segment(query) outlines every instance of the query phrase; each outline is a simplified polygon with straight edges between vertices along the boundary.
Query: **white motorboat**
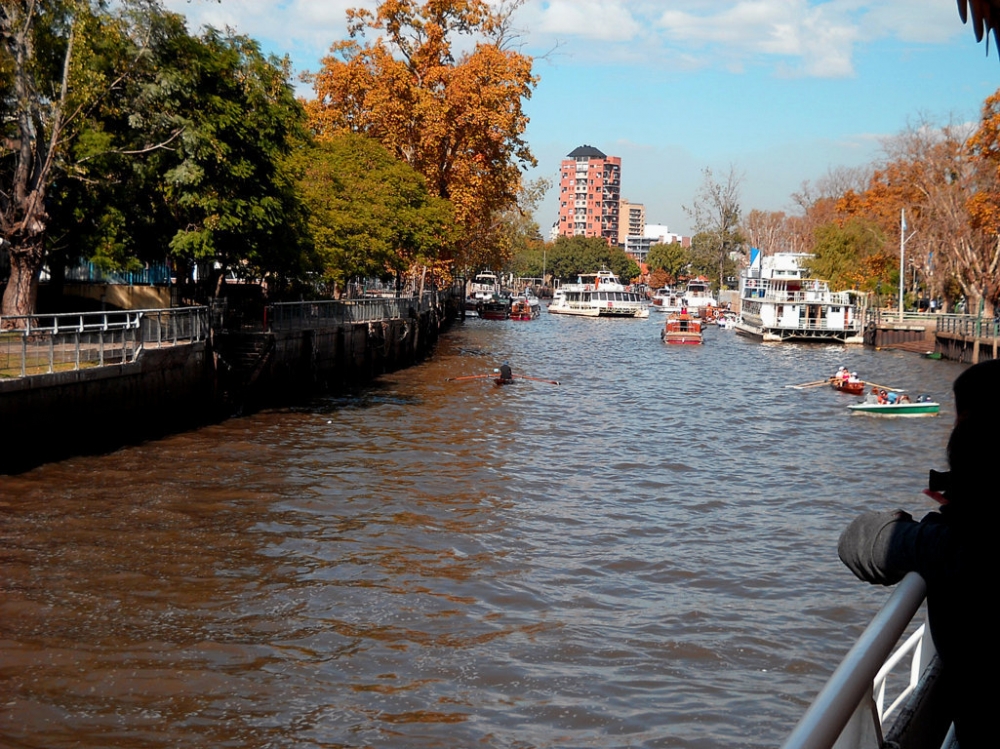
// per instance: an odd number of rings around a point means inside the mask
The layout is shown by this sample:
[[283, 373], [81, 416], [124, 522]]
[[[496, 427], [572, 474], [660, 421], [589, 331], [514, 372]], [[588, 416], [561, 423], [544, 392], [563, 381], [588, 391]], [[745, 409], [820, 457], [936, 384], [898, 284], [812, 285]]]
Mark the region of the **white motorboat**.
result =
[[740, 316], [735, 326], [737, 333], [774, 342], [790, 340], [853, 343], [863, 343], [862, 320], [857, 315], [851, 291], [832, 292], [826, 281], [810, 278], [802, 263], [812, 255], [797, 253], [777, 253], [765, 258], [756, 248], [752, 253], [750, 266], [740, 275]]
[[477, 316], [485, 303], [499, 299], [501, 290], [500, 281], [495, 273], [488, 271], [484, 271], [477, 274], [469, 286], [465, 302], [466, 316]]
[[682, 306], [687, 309], [688, 313], [700, 316], [704, 316], [703, 309], [711, 307], [717, 307], [718, 303], [711, 293], [709, 284], [707, 280], [701, 277], [689, 280], [682, 301]]
[[683, 293], [675, 289], [668, 287], [664, 287], [657, 290], [653, 295], [650, 306], [652, 310], [660, 312], [671, 313], [676, 313], [680, 312], [683, 305]]
[[649, 314], [649, 308], [642, 296], [621, 284], [617, 276], [605, 268], [596, 273], [579, 275], [577, 283], [561, 285], [548, 309], [549, 313], [596, 317], [614, 317], [647, 318]]

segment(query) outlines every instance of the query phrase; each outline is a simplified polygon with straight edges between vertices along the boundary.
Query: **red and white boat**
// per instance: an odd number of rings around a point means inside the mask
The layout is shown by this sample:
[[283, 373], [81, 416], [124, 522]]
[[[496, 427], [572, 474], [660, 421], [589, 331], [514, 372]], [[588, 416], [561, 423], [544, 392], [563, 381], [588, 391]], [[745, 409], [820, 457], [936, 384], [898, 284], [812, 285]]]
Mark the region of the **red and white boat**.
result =
[[661, 333], [661, 339], [667, 344], [690, 344], [697, 345], [703, 343], [702, 322], [699, 318], [686, 312], [670, 314]]

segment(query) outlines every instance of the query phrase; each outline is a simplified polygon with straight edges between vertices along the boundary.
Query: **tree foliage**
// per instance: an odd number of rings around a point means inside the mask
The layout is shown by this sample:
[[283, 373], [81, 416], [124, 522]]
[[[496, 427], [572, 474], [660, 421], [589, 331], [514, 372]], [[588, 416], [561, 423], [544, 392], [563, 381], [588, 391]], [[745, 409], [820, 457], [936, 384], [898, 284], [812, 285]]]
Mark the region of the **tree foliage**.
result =
[[451, 240], [455, 229], [450, 202], [429, 194], [424, 178], [412, 168], [396, 159], [378, 143], [363, 136], [346, 133], [303, 150], [296, 159], [301, 174], [300, 187], [310, 214], [310, 233], [321, 262], [325, 279], [340, 288], [352, 277], [397, 277], [414, 264], [432, 265]]
[[892, 279], [893, 264], [884, 251], [885, 238], [878, 226], [871, 221], [860, 218], [852, 218], [840, 224], [831, 222], [817, 228], [813, 250], [814, 258], [809, 261], [808, 268], [812, 275], [829, 281], [833, 288], [842, 289], [856, 288], [874, 291], [879, 283], [889, 284]]
[[730, 257], [731, 253], [741, 250], [744, 239], [740, 233], [741, 219], [740, 191], [743, 175], [731, 164], [728, 171], [721, 181], [716, 180], [710, 168], [703, 169], [703, 181], [691, 206], [683, 208], [693, 220], [696, 232], [703, 237], [695, 254], [700, 262], [711, 257], [713, 268], [708, 271], [709, 275], [716, 274], [719, 288], [724, 286], [726, 277], [734, 274], [730, 271], [735, 265]]
[[638, 265], [621, 248], [609, 246], [603, 238], [576, 236], [571, 237], [561, 236], [549, 247], [547, 254], [548, 270], [554, 277], [567, 281], [575, 281], [580, 274], [593, 273], [603, 268], [608, 268], [626, 283], [639, 275]]
[[668, 279], [667, 283], [677, 283], [682, 272], [691, 261], [689, 251], [677, 242], [666, 244], [661, 243], [651, 246], [646, 262], [651, 272], [659, 270], [664, 272]]
[[[532, 73], [532, 59], [510, 49], [510, 17], [521, 1], [492, 4], [482, 0], [381, 0], [375, 10], [356, 9], [348, 12], [350, 38], [334, 44], [320, 71], [310, 77], [317, 97], [307, 104], [311, 129], [321, 138], [347, 131], [369, 135], [425, 176], [431, 193], [452, 202], [457, 220], [465, 230], [462, 246], [453, 253], [459, 267], [500, 267], [512, 249], [502, 242], [500, 215], [516, 204], [523, 169], [536, 163], [523, 136], [528, 122], [521, 103], [530, 97], [537, 80]], [[381, 32], [375, 40], [365, 40], [366, 29]]]
[[3, 158], [0, 162], [0, 227], [11, 245], [12, 272], [4, 298], [4, 314], [32, 311], [40, 267], [48, 259], [58, 266], [65, 257], [83, 256], [116, 268], [171, 255], [182, 269], [201, 261], [219, 278], [228, 270], [255, 277], [283, 277], [299, 273], [306, 264], [304, 218], [285, 160], [305, 134], [303, 111], [290, 86], [288, 62], [264, 57], [253, 40], [208, 29], [201, 37], [190, 37], [180, 16], [163, 12], [154, 2], [117, 2], [114, 13], [99, 2], [4, 3], [0, 24], [4, 45], [0, 58], [15, 75], [4, 91]]
[[67, 154], [88, 115], [104, 101], [120, 92], [134, 57], [118, 55], [127, 45], [104, 41], [134, 39], [134, 21], [149, 4], [138, 0], [123, 0], [113, 15], [97, 0], [5, 0], [0, 6], [0, 103], [0, 235], [7, 244], [11, 266], [0, 315], [24, 315], [34, 310], [39, 273], [45, 259], [45, 239], [49, 224], [49, 200], [54, 182], [68, 174]]

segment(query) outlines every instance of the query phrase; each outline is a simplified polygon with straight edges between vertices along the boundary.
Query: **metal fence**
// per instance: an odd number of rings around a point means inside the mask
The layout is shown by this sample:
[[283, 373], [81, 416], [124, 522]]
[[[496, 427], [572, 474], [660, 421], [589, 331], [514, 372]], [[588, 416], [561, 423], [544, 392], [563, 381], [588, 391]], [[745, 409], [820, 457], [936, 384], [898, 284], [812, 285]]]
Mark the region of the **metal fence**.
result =
[[0, 377], [19, 377], [134, 362], [143, 348], [156, 348], [206, 340], [209, 332], [208, 310], [204, 307], [18, 316], [0, 317]]
[[349, 300], [329, 300], [305, 302], [274, 303], [267, 308], [267, 327], [273, 330], [285, 330], [320, 327], [327, 325], [368, 322], [411, 317], [429, 309], [439, 302], [439, 292], [425, 292], [422, 297], [385, 297]]
[[936, 332], [953, 334], [971, 338], [995, 338], [1000, 337], [1000, 322], [995, 318], [985, 318], [976, 316], [956, 315], [937, 315]]

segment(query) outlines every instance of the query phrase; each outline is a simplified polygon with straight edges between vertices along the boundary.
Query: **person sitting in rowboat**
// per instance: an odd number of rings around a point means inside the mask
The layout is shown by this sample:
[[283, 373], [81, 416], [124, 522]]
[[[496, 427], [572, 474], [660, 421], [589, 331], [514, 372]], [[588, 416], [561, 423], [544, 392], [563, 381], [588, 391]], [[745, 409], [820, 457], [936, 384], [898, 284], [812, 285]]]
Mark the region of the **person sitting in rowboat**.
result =
[[851, 372], [849, 376], [847, 381], [852, 384], [860, 382], [857, 372]]
[[947, 444], [948, 472], [931, 471], [929, 484], [924, 493], [941, 505], [918, 521], [901, 509], [864, 513], [851, 522], [841, 535], [837, 549], [841, 560], [860, 579], [876, 585], [895, 585], [907, 572], [917, 571], [926, 583], [930, 633], [943, 665], [941, 693], [947, 717], [954, 721], [958, 744], [964, 749], [996, 746], [995, 689], [983, 688], [982, 675], [996, 673], [1000, 660], [997, 649], [988, 645], [995, 640], [995, 598], [989, 586], [1000, 566], [996, 550], [1000, 505], [997, 501], [996, 473], [988, 468], [996, 461], [996, 433], [1000, 418], [1000, 360], [990, 360], [970, 367], [956, 379], [953, 386], [956, 420]]

